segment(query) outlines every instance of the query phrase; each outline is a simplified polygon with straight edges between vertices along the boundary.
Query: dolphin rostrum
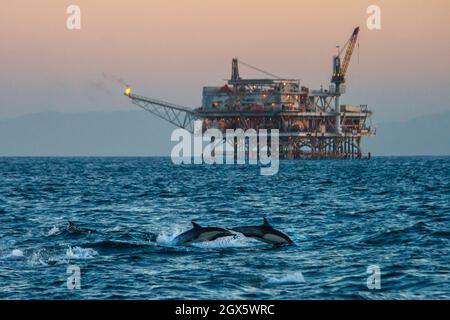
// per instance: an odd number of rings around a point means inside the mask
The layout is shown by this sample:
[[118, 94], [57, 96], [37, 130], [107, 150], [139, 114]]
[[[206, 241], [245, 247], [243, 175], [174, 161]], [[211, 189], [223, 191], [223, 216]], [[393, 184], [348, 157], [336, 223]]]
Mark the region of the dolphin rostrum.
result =
[[203, 227], [198, 224], [192, 221], [193, 228], [177, 236], [173, 241], [178, 245], [187, 245], [194, 242], [212, 241], [222, 237], [233, 236], [234, 234], [226, 229], [214, 227]]
[[229, 229], [240, 233], [247, 237], [253, 238], [257, 240], [277, 246], [288, 244], [292, 244], [293, 242], [288, 236], [281, 232], [273, 228], [269, 223], [265, 217], [263, 224], [258, 226], [246, 226], [233, 228]]

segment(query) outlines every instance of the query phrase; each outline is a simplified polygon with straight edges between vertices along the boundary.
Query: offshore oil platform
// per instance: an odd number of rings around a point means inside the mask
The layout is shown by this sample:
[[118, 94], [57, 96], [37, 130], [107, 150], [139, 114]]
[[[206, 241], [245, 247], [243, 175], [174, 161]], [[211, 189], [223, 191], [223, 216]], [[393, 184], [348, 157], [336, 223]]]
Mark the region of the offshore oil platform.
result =
[[[357, 27], [346, 43], [333, 58], [333, 68], [330, 86], [326, 89], [312, 90], [300, 85], [299, 79], [284, 79], [240, 61], [236, 58], [232, 59], [231, 77], [226, 85], [218, 87], [203, 87], [202, 107], [194, 109], [134, 94], [128, 86], [124, 94], [131, 99], [132, 103], [179, 127], [194, 132], [194, 120], [203, 120], [203, 131], [214, 127], [224, 132], [228, 129], [256, 129], [279, 130], [279, 158], [284, 159], [361, 159], [363, 155], [361, 138], [376, 134], [370, 122], [371, 112], [366, 105], [354, 105], [340, 104], [341, 95], [346, 91], [345, 78], [358, 37], [359, 27]], [[241, 64], [266, 74], [271, 78], [245, 79], [240, 76], [239, 68]]]

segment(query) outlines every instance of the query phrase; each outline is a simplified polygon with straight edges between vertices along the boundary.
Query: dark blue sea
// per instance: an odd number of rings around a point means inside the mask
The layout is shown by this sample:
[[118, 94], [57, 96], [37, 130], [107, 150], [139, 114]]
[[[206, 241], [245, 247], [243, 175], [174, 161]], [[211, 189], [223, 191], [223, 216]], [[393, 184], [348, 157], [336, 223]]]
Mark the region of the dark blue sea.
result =
[[[260, 176], [258, 167], [253, 165], [174, 165], [169, 158], [0, 158], [0, 299], [341, 299], [450, 299], [450, 157], [380, 157], [367, 161], [281, 161], [279, 174], [272, 176]], [[231, 227], [260, 224], [265, 215], [274, 227], [290, 236], [296, 245], [276, 247], [244, 237], [227, 237], [190, 246], [176, 246], [173, 241], [175, 236], [190, 228], [192, 219], [204, 226]], [[368, 288], [368, 266], [379, 267], [379, 288]], [[80, 227], [95, 230], [90, 233], [70, 233], [65, 229], [69, 221], [73, 221]], [[79, 271], [79, 288], [67, 285], [77, 267]]]

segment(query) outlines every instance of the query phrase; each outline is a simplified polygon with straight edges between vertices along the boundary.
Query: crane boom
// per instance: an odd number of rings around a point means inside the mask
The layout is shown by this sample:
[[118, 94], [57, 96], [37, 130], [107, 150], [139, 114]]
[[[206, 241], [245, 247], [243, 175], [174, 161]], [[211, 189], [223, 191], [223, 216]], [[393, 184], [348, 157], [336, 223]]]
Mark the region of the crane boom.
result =
[[345, 77], [350, 61], [355, 45], [356, 44], [359, 31], [359, 27], [356, 27], [349, 41], [346, 53], [342, 64], [341, 73], [342, 76]]
[[[338, 87], [340, 83], [345, 83], [345, 78], [347, 70], [349, 66], [350, 62], [357, 40], [359, 32], [359, 27], [356, 27], [353, 32], [350, 38], [344, 46], [339, 52], [337, 56], [334, 57], [332, 82]], [[346, 50], [342, 63], [341, 62], [341, 54], [345, 48]]]

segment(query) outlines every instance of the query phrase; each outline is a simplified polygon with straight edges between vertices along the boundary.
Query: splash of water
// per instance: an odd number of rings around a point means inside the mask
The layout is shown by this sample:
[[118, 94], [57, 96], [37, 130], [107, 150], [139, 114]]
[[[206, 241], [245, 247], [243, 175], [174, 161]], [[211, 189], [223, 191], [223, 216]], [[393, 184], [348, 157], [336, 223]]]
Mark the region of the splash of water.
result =
[[57, 234], [61, 231], [60, 230], [57, 226], [53, 226], [48, 232], [47, 235], [50, 236]]
[[90, 248], [86, 248], [78, 247], [79, 246], [73, 247], [69, 246], [67, 250], [66, 251], [66, 257], [72, 259], [89, 259], [93, 258], [98, 255], [98, 252]]

